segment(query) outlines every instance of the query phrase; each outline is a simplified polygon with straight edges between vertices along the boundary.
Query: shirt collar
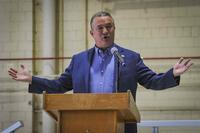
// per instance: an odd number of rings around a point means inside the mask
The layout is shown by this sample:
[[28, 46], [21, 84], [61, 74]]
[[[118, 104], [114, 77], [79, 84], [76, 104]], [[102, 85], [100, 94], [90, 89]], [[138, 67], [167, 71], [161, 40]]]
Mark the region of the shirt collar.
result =
[[103, 51], [103, 50], [99, 48], [95, 45], [95, 52], [96, 54], [101, 56], [104, 55], [110, 55], [108, 56], [112, 55], [111, 50], [112, 47], [114, 47], [114, 43], [112, 46]]

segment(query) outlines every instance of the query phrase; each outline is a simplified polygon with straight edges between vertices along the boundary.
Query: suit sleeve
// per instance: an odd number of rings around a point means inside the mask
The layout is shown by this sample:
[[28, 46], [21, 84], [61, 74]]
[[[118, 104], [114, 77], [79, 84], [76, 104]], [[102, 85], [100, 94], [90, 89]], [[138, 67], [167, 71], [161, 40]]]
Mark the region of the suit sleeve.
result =
[[139, 55], [137, 63], [137, 77], [139, 84], [140, 84], [146, 88], [149, 89], [157, 90], [161, 90], [177, 86], [180, 82], [180, 77], [174, 77], [173, 73], [173, 69], [172, 68], [165, 73], [160, 73], [158, 74], [154, 72], [150, 69], [144, 64], [142, 59], [141, 59]]
[[48, 93], [63, 93], [65, 92], [73, 89], [72, 80], [73, 61], [73, 58], [68, 68], [66, 68], [65, 72], [61, 74], [59, 78], [54, 80], [50, 80], [45, 78], [42, 78], [34, 76], [32, 78], [32, 84], [29, 85], [29, 92], [32, 93], [43, 93], [41, 92], [46, 91]]

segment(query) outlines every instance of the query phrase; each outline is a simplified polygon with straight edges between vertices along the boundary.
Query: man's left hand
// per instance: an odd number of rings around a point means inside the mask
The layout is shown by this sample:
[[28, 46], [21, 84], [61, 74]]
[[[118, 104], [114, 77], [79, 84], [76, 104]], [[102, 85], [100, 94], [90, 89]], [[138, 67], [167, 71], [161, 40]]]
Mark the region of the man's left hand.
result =
[[192, 59], [188, 59], [180, 58], [178, 62], [173, 66], [173, 71], [174, 77], [180, 76], [182, 74], [188, 70], [193, 64], [191, 60]]

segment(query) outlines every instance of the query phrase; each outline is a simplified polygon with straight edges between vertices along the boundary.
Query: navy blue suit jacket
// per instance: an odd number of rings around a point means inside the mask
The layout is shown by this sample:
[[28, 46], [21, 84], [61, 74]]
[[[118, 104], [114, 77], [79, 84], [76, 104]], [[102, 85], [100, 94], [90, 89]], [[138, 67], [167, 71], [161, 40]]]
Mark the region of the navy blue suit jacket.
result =
[[[132, 94], [134, 98], [136, 97], [137, 83], [149, 89], [160, 90], [168, 88], [173, 87], [179, 84], [180, 77], [174, 78], [172, 69], [164, 73], [157, 74], [147, 67], [143, 62], [139, 54], [130, 50], [121, 47], [117, 45], [114, 46], [118, 48], [119, 53], [124, 56], [124, 60], [126, 64], [125, 67], [120, 65], [116, 67], [118, 63], [115, 58], [115, 68], [120, 68], [115, 70], [115, 74], [117, 74], [115, 79], [118, 79], [118, 92], [127, 92], [127, 90], [131, 90]], [[29, 92], [34, 93], [42, 93], [44, 90], [48, 93], [63, 93], [73, 89], [73, 93], [90, 93], [89, 85], [90, 77], [89, 78], [90, 67], [94, 53], [95, 49], [92, 48], [88, 50], [75, 55], [73, 57], [70, 64], [63, 74], [59, 78], [54, 80], [50, 80], [42, 78], [35, 77], [33, 76], [31, 85], [29, 85]], [[130, 123], [125, 125], [125, 133], [137, 133], [136, 124]]]

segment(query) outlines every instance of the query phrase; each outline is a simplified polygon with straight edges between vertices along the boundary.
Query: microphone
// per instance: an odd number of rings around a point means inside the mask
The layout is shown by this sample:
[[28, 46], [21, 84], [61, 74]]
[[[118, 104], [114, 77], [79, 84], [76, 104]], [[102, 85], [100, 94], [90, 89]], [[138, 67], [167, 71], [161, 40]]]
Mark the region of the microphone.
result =
[[115, 56], [116, 56], [118, 60], [121, 64], [122, 66], [126, 66], [125, 61], [124, 63], [124, 59], [120, 53], [119, 53], [117, 48], [116, 47], [112, 47], [114, 48], [111, 48], [111, 53]]

